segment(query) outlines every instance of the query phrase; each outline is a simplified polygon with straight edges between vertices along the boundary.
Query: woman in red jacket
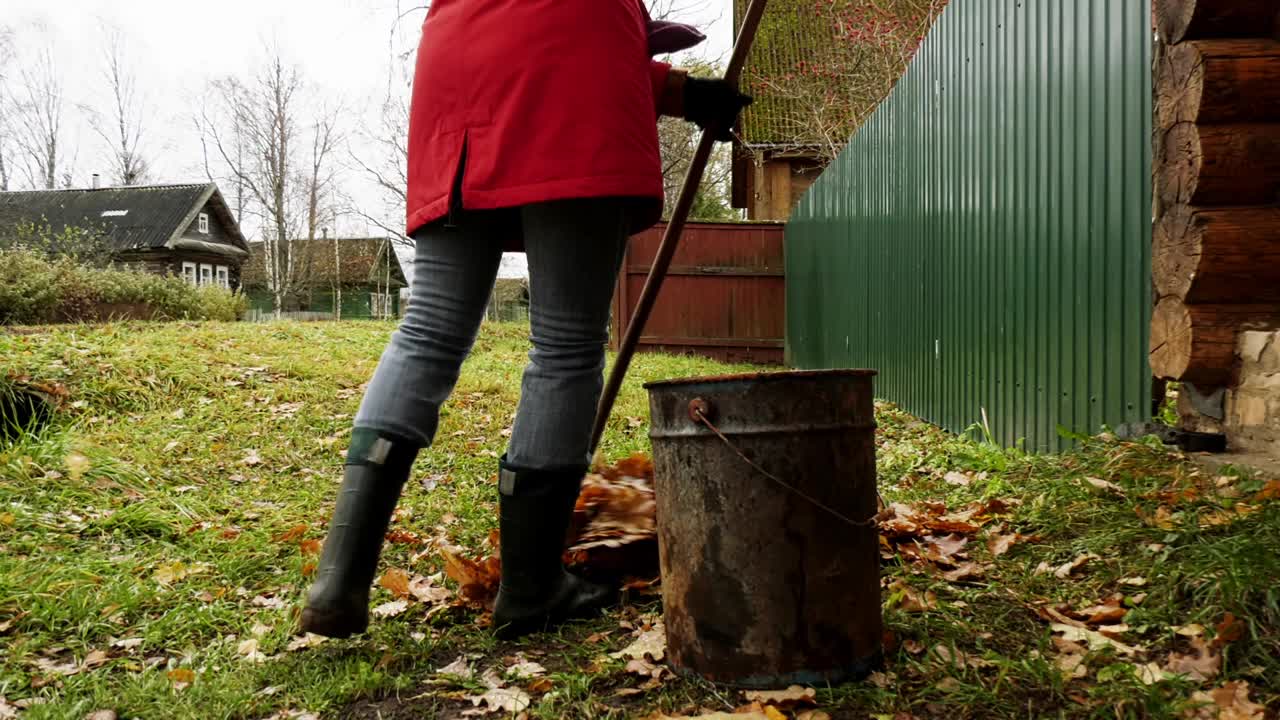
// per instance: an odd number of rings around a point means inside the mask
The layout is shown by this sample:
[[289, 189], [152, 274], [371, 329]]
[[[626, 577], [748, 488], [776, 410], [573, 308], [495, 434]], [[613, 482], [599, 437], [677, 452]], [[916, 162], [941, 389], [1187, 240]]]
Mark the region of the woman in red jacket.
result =
[[342, 485], [314, 583], [302, 615], [301, 630], [337, 638], [366, 630], [370, 587], [386, 529], [415, 457], [435, 436], [440, 406], [450, 394], [482, 320], [503, 251], [523, 249], [529, 257], [531, 348], [509, 447], [498, 468], [502, 574], [493, 620], [500, 634], [510, 638], [598, 610], [611, 599], [606, 591], [564, 571], [560, 558], [568, 523], [588, 464], [591, 425], [601, 389], [611, 296], [627, 238], [660, 218], [663, 189], [656, 120], [659, 113], [687, 118], [726, 141], [738, 114], [750, 100], [723, 81], [699, 79], [650, 59], [650, 21], [640, 0], [434, 0], [425, 21], [417, 58], [409, 131], [407, 231], [416, 241], [414, 284], [408, 313], [384, 352], [355, 419]]

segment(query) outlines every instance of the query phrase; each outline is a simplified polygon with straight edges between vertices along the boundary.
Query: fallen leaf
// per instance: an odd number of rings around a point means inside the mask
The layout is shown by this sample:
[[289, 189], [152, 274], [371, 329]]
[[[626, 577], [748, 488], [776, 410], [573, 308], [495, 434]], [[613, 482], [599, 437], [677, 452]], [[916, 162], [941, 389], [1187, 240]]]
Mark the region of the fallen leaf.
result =
[[378, 585], [388, 590], [395, 596], [402, 599], [410, 597], [409, 584], [409, 578], [407, 574], [404, 570], [397, 568], [391, 568], [384, 573], [378, 581]]
[[945, 561], [950, 561], [952, 557], [961, 552], [968, 542], [967, 538], [958, 534], [951, 534], [941, 537], [930, 536], [926, 538], [926, 549], [934, 556]]
[[1139, 513], [1146, 523], [1161, 529], [1170, 530], [1174, 529], [1175, 524], [1172, 512], [1169, 507], [1161, 505], [1157, 508], [1153, 516], [1149, 517]]
[[117, 720], [118, 716], [114, 710], [104, 709], [91, 712], [84, 716], [83, 720]]
[[1145, 685], [1152, 685], [1165, 679], [1165, 674], [1162, 668], [1156, 662], [1151, 662], [1141, 665], [1135, 665], [1135, 674], [1139, 680]]
[[747, 700], [753, 702], [758, 702], [764, 705], [774, 705], [785, 709], [801, 705], [816, 705], [816, 690], [812, 688], [806, 688], [799, 685], [792, 685], [784, 690], [770, 691], [744, 691], [744, 695]]
[[282, 609], [287, 606], [287, 602], [282, 598], [266, 594], [253, 597], [250, 602], [253, 606], [271, 609]]
[[297, 636], [290, 640], [286, 647], [286, 651], [291, 652], [320, 645], [328, 640], [327, 637], [311, 633]]
[[256, 638], [250, 638], [239, 643], [237, 650], [238, 654], [244, 657], [245, 660], [252, 662], [265, 662], [266, 658], [259, 650], [259, 640]]
[[81, 664], [82, 670], [91, 670], [101, 666], [108, 662], [109, 658], [108, 654], [101, 650], [93, 650], [88, 653]]
[[1096, 650], [1109, 647], [1126, 656], [1131, 656], [1138, 653], [1138, 649], [1107, 637], [1099, 632], [1082, 627], [1060, 623], [1051, 623], [1050, 627], [1053, 632], [1062, 634], [1065, 639], [1073, 641], [1086, 643], [1090, 649]]
[[409, 603], [405, 600], [396, 600], [384, 603], [373, 608], [371, 612], [375, 617], [384, 618], [394, 617], [406, 611]]
[[948, 646], [939, 644], [933, 648], [933, 653], [946, 664], [962, 668], [968, 667], [976, 669], [988, 667], [991, 663], [979, 657]]
[[178, 668], [167, 671], [166, 675], [175, 685], [179, 690], [195, 682], [195, 672], [187, 668]]
[[1121, 605], [1122, 601], [1122, 596], [1114, 596], [1103, 603], [1076, 611], [1072, 614], [1087, 624], [1092, 625], [1111, 623], [1123, 619], [1129, 611]]
[[1205, 630], [1204, 626], [1195, 623], [1185, 625], [1172, 628], [1176, 634], [1186, 637], [1196, 637], [1204, 635]]
[[517, 663], [507, 668], [509, 673], [520, 679], [529, 679], [539, 677], [545, 675], [546, 669], [541, 664], [534, 662], [525, 660]]
[[1092, 560], [1096, 560], [1100, 559], [1098, 556], [1090, 553], [1086, 553], [1080, 555], [1071, 561], [1062, 565], [1054, 570], [1054, 576], [1063, 580]]
[[157, 583], [163, 586], [169, 586], [192, 575], [200, 574], [208, 570], [209, 566], [203, 563], [194, 563], [189, 565], [180, 561], [159, 565], [152, 576]]
[[300, 551], [305, 556], [319, 555], [322, 549], [322, 541], [318, 539], [309, 539], [301, 541], [300, 545]]
[[1280, 479], [1268, 481], [1264, 486], [1254, 497], [1254, 502], [1263, 502], [1269, 500], [1280, 500]]
[[649, 630], [641, 632], [635, 641], [622, 650], [611, 654], [610, 657], [622, 659], [644, 659], [654, 663], [665, 659], [666, 643], [665, 627], [661, 621], [654, 624]]
[[1120, 579], [1120, 584], [1138, 587], [1142, 587], [1148, 585], [1148, 580], [1143, 577], [1128, 577]]
[[433, 578], [422, 576], [416, 576], [409, 582], [408, 589], [409, 593], [418, 601], [431, 604], [442, 602], [451, 598], [453, 594], [449, 589], [435, 585]]
[[1172, 652], [1167, 660], [1164, 669], [1176, 675], [1184, 675], [1194, 680], [1201, 681], [1206, 681], [1216, 676], [1221, 671], [1222, 657], [1203, 638], [1198, 636], [1190, 638], [1191, 652], [1187, 653]]
[[1120, 624], [1104, 625], [1097, 626], [1097, 631], [1103, 635], [1114, 640], [1118, 640], [1124, 635], [1128, 633], [1131, 629], [1129, 625], [1121, 623]]
[[460, 656], [448, 665], [436, 671], [439, 674], [464, 679], [468, 679], [472, 678], [474, 674], [469, 664], [464, 656]]
[[796, 720], [831, 720], [831, 716], [826, 712], [818, 710], [810, 710], [799, 713], [796, 717]]
[[969, 562], [960, 565], [954, 569], [943, 573], [941, 577], [949, 582], [957, 582], [981, 578], [985, 572], [986, 567], [975, 563]]
[[1026, 541], [1027, 537], [1015, 532], [1010, 534], [993, 534], [988, 536], [987, 547], [992, 557], [998, 557], [1008, 552], [1013, 545]]
[[1263, 720], [1266, 716], [1266, 708], [1251, 701], [1249, 697], [1249, 684], [1244, 681], [1227, 682], [1220, 687], [1207, 692], [1197, 691], [1190, 698], [1191, 702], [1202, 703], [1201, 707], [1189, 709], [1184, 713], [1184, 717], [1196, 720]]
[[10, 703], [2, 696], [0, 696], [0, 720], [11, 720], [18, 717], [19, 707]]
[[1088, 675], [1089, 669], [1085, 662], [1085, 655], [1072, 653], [1058, 655], [1055, 659], [1055, 664], [1063, 673], [1066, 677], [1075, 679], [1082, 678]]
[[967, 474], [955, 471], [945, 473], [944, 480], [947, 484], [958, 486], [969, 486], [971, 482], [972, 478]]
[[512, 714], [521, 712], [528, 708], [531, 703], [531, 695], [518, 688], [497, 687], [488, 689], [484, 694], [466, 697], [476, 708], [485, 707], [478, 713], [471, 711], [465, 711], [461, 714], [486, 714], [494, 712], [503, 712]]
[[1096, 489], [1108, 492], [1112, 492], [1121, 495], [1125, 494], [1124, 489], [1117, 485], [1111, 482], [1097, 478], [1091, 477], [1085, 477], [1084, 482]]
[[276, 542], [283, 543], [291, 543], [297, 541], [305, 535], [309, 528], [307, 524], [298, 524], [280, 533], [276, 534], [273, 538]]
[[882, 689], [891, 686], [894, 682], [895, 678], [893, 674], [877, 671], [870, 673], [867, 679], [873, 685]]
[[652, 663], [643, 659], [631, 659], [624, 668], [626, 672], [648, 678], [651, 682], [644, 683], [643, 689], [647, 690], [656, 687], [664, 680], [673, 676], [672, 671], [664, 665]]
[[82, 478], [84, 474], [91, 466], [90, 460], [85, 456], [79, 453], [74, 452], [66, 455], [65, 462], [70, 478], [74, 481], [79, 482]]
[[255, 466], [261, 464], [262, 460], [258, 453], [255, 449], [250, 449], [240, 463], [247, 466]]
[[126, 638], [115, 640], [111, 643], [112, 647], [128, 650], [141, 646], [144, 642], [144, 638]]
[[904, 612], [911, 613], [926, 612], [937, 608], [937, 601], [936, 594], [932, 591], [927, 591], [922, 594], [908, 585], [900, 579], [889, 585], [889, 604], [895, 604]]
[[1212, 643], [1214, 647], [1219, 648], [1243, 638], [1244, 626], [1232, 613], [1226, 612], [1222, 621], [1215, 626], [1215, 636]]

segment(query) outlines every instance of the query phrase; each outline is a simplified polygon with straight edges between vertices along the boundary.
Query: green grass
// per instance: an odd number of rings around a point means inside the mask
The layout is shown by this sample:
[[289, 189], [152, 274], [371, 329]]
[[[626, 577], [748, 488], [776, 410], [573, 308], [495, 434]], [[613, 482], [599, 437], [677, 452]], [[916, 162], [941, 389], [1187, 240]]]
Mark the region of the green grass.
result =
[[[424, 619], [422, 606], [374, 624], [368, 637], [287, 652], [306, 579], [298, 540], [322, 538], [352, 417], [392, 325], [364, 322], [268, 325], [195, 323], [70, 326], [0, 334], [3, 370], [66, 384], [70, 394], [57, 427], [0, 447], [0, 629], [0, 699], [43, 699], [23, 712], [23, 718], [77, 718], [102, 707], [143, 718], [262, 718], [287, 708], [341, 717], [457, 717], [459, 693], [476, 687], [443, 680], [434, 672], [464, 652], [495, 659], [521, 649], [549, 667], [556, 691], [529, 709], [538, 718], [626, 718], [696, 706], [729, 710], [742, 696], [692, 680], [678, 679], [638, 697], [616, 698], [613, 690], [636, 685], [615, 660], [593, 668], [596, 658], [625, 644], [624, 632], [590, 644], [587, 635], [618, 628], [618, 614], [515, 645], [499, 644], [465, 612]], [[1030, 456], [951, 436], [886, 405], [878, 410], [880, 484], [887, 501], [941, 500], [951, 506], [994, 497], [1018, 499], [1009, 527], [1044, 540], [1015, 547], [980, 581], [959, 585], [890, 561], [883, 574], [937, 593], [939, 608], [920, 614], [887, 609], [890, 682], [820, 689], [821, 707], [837, 718], [908, 712], [922, 718], [1179, 717], [1198, 684], [1178, 679], [1145, 686], [1134, 677], [1131, 663], [1104, 651], [1089, 656], [1090, 675], [1070, 682], [1055, 668], [1048, 627], [1033, 611], [1043, 601], [1090, 603], [1118, 590], [1135, 594], [1120, 578], [1145, 576], [1145, 600], [1128, 614], [1129, 640], [1158, 662], [1181, 644], [1170, 628], [1194, 622], [1211, 628], [1229, 611], [1244, 620], [1244, 638], [1228, 646], [1222, 679], [1248, 680], [1255, 702], [1280, 703], [1280, 502], [1252, 503], [1257, 510], [1229, 524], [1202, 528], [1197, 518], [1245, 499], [1263, 483], [1246, 475], [1230, 482], [1244, 497], [1230, 500], [1211, 494], [1169, 506], [1174, 512], [1161, 528], [1143, 521], [1163, 503], [1151, 494], [1212, 484], [1214, 479], [1159, 446], [1092, 439], [1070, 455]], [[488, 325], [442, 418], [438, 443], [419, 460], [397, 526], [430, 537], [442, 526], [451, 539], [478, 552], [495, 523], [493, 475], [517, 399], [526, 330], [517, 325]], [[705, 359], [639, 356], [603, 445], [608, 458], [648, 450], [646, 380], [733, 370]], [[387, 547], [383, 563], [429, 575], [440, 561], [395, 543]], [[949, 645], [987, 661], [983, 668], [956, 669], [912, 648]], [[1087, 551], [1101, 557], [1065, 581], [1033, 572], [1040, 563], [1062, 564]], [[67, 676], [39, 666], [81, 662], [96, 650], [109, 653], [103, 664]], [[239, 648], [256, 631], [265, 662], [247, 662]], [[944, 482], [947, 471], [987, 473], [964, 487]], [[1084, 477], [1114, 482], [1124, 493], [1098, 493]], [[189, 687], [177, 686], [177, 669], [196, 673]], [[438, 485], [428, 493], [419, 484], [429, 477]], [[375, 604], [391, 598], [377, 588]], [[986, 560], [979, 541], [972, 555]]]

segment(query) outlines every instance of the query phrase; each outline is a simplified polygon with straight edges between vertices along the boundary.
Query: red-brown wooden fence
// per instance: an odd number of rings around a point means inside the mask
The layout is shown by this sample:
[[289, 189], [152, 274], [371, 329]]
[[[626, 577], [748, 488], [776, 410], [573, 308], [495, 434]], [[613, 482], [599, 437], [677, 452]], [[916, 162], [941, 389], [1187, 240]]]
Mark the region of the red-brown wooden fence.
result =
[[[784, 361], [785, 316], [784, 223], [688, 223], [638, 347], [640, 351], [701, 355], [725, 361], [780, 364]], [[631, 238], [614, 296], [610, 346], [615, 348], [624, 334], [665, 230], [665, 222]]]

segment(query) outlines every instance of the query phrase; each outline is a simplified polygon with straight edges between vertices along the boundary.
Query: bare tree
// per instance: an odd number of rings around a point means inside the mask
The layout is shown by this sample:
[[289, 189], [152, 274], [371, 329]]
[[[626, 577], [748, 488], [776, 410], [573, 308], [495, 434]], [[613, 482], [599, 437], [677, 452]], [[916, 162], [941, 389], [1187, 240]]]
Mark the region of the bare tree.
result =
[[[338, 123], [342, 112], [340, 107], [321, 109], [311, 129], [312, 135], [308, 172], [300, 180], [307, 193], [306, 218], [306, 235], [309, 259], [318, 255], [317, 232], [333, 214], [337, 172], [334, 166], [332, 155], [342, 139]], [[335, 319], [341, 319], [341, 256], [338, 234], [333, 237], [334, 263], [331, 284]]]
[[378, 193], [380, 206], [375, 213], [357, 202], [349, 202], [349, 212], [380, 229], [399, 244], [409, 245], [413, 242], [404, 234], [404, 222], [406, 211], [408, 174], [408, 129], [409, 125], [411, 72], [408, 66], [401, 64], [389, 73], [386, 91], [379, 105], [377, 119], [372, 128], [360, 131], [355, 138], [356, 144], [348, 146], [347, 152], [351, 165], [371, 183]]
[[46, 44], [31, 57], [20, 59], [10, 126], [14, 132], [14, 143], [23, 163], [23, 169], [29, 187], [51, 189], [55, 188], [61, 176], [69, 175], [69, 171], [63, 168], [63, 125], [64, 102], [62, 82], [55, 63], [51, 45]]
[[14, 149], [12, 138], [13, 129], [12, 124], [13, 105], [10, 92], [11, 74], [11, 66], [14, 55], [13, 32], [9, 26], [0, 26], [0, 191], [10, 190], [11, 174], [13, 167], [12, 153]]
[[273, 305], [277, 315], [293, 291], [295, 258], [291, 241], [297, 218], [294, 208], [290, 207], [290, 193], [295, 177], [294, 144], [298, 137], [296, 117], [302, 81], [298, 70], [287, 66], [278, 53], [272, 55], [263, 68], [246, 82], [230, 77], [212, 81], [209, 89], [215, 108], [205, 108], [198, 122], [215, 153], [232, 177], [244, 187], [261, 226], [265, 277], [273, 298]]
[[144, 133], [144, 119], [147, 109], [137, 90], [136, 77], [128, 62], [123, 35], [118, 29], [112, 29], [105, 37], [103, 52], [103, 75], [111, 94], [110, 114], [106, 122], [94, 123], [94, 129], [110, 148], [109, 159], [113, 179], [117, 185], [130, 186], [144, 183], [148, 176], [148, 164], [140, 150]]
[[206, 168], [212, 178], [216, 166], [244, 195], [239, 213], [257, 221], [263, 245], [264, 275], [277, 315], [297, 292], [310, 289], [314, 254], [310, 245], [300, 248], [297, 241], [310, 243], [333, 213], [333, 200], [340, 195], [332, 155], [342, 141], [341, 110], [337, 107], [327, 108], [317, 100], [297, 68], [287, 65], [278, 52], [272, 52], [257, 73], [244, 80], [232, 76], [213, 81], [206, 94], [210, 99], [195, 119], [207, 151], [214, 159]]

